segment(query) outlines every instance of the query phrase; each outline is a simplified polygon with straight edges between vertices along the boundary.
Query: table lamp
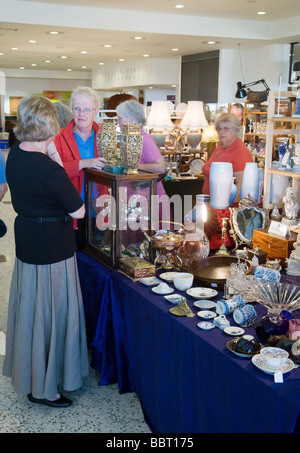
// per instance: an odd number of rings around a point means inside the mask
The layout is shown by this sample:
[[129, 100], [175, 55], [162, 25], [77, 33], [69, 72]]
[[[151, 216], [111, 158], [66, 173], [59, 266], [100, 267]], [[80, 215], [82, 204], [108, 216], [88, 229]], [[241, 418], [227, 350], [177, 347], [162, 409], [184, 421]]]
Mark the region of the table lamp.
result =
[[166, 130], [172, 129], [173, 125], [170, 116], [167, 101], [153, 101], [151, 107], [147, 121], [147, 127], [152, 130], [151, 133], [156, 143], [159, 148], [164, 144], [166, 137]]
[[207, 155], [207, 160], [208, 160], [215, 149], [216, 147], [217, 142], [219, 142], [219, 137], [217, 132], [215, 128], [215, 124], [211, 122], [207, 128], [204, 128], [202, 132], [201, 143], [205, 144], [206, 151]]
[[194, 151], [200, 142], [201, 138], [201, 129], [207, 127], [208, 125], [207, 121], [204, 114], [203, 105], [203, 101], [188, 101], [187, 109], [183, 118], [180, 124], [180, 128], [183, 130], [187, 130], [187, 142], [191, 147], [191, 151]]

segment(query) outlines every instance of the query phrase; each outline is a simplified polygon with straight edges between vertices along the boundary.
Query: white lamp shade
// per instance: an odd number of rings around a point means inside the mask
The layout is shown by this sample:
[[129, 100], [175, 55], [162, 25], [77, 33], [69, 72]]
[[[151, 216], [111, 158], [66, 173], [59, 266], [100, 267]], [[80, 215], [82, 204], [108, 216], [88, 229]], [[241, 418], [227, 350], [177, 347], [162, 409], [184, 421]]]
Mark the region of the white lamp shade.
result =
[[1, 70], [0, 73], [0, 95], [5, 95], [6, 93], [6, 86], [5, 75]]
[[187, 109], [182, 120], [179, 127], [193, 129], [198, 129], [203, 128], [208, 126], [208, 124], [204, 114], [203, 106], [203, 102], [201, 101], [188, 101]]
[[151, 107], [149, 115], [147, 119], [147, 126], [150, 128], [160, 129], [164, 129], [166, 128], [168, 129], [173, 127], [173, 124], [170, 118], [170, 115], [168, 107], [167, 101], [153, 101]]

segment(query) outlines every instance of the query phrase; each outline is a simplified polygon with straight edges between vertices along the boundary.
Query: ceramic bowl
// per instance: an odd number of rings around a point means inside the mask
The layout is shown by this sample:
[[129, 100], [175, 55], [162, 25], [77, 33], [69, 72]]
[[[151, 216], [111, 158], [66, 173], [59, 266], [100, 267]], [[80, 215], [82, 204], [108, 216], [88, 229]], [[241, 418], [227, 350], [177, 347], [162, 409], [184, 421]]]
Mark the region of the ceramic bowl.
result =
[[173, 282], [176, 289], [180, 291], [184, 291], [188, 289], [192, 286], [194, 278], [194, 275], [190, 273], [176, 273], [173, 279]]

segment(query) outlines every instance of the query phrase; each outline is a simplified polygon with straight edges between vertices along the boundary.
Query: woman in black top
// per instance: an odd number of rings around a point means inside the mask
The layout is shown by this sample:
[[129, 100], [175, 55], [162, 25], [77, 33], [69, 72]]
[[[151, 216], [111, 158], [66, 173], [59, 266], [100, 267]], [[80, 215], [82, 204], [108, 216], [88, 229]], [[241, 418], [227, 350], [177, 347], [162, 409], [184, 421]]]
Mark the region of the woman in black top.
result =
[[14, 131], [18, 141], [9, 152], [6, 167], [6, 175], [11, 195], [13, 207], [17, 214], [15, 221], [15, 238], [16, 256], [10, 291], [5, 360], [2, 374], [11, 377], [16, 392], [27, 395], [31, 402], [57, 407], [67, 407], [73, 402], [59, 393], [59, 388], [68, 391], [72, 391], [82, 386], [84, 376], [89, 373], [84, 314], [75, 252], [76, 246], [71, 217], [82, 218], [85, 213], [85, 208], [80, 196], [66, 174], [58, 154], [53, 146], [53, 139], [59, 130], [56, 109], [50, 101], [42, 97], [28, 97], [21, 100], [18, 110], [18, 123]]

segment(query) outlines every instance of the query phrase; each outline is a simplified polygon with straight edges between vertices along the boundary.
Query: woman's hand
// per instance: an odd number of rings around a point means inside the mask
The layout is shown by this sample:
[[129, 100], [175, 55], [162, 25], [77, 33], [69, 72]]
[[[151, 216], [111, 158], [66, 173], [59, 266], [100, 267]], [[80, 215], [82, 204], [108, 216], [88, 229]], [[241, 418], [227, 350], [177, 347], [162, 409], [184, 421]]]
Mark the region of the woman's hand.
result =
[[79, 170], [83, 169], [84, 168], [93, 168], [98, 170], [102, 170], [104, 166], [107, 161], [102, 157], [97, 157], [99, 158], [84, 159], [79, 162]]

